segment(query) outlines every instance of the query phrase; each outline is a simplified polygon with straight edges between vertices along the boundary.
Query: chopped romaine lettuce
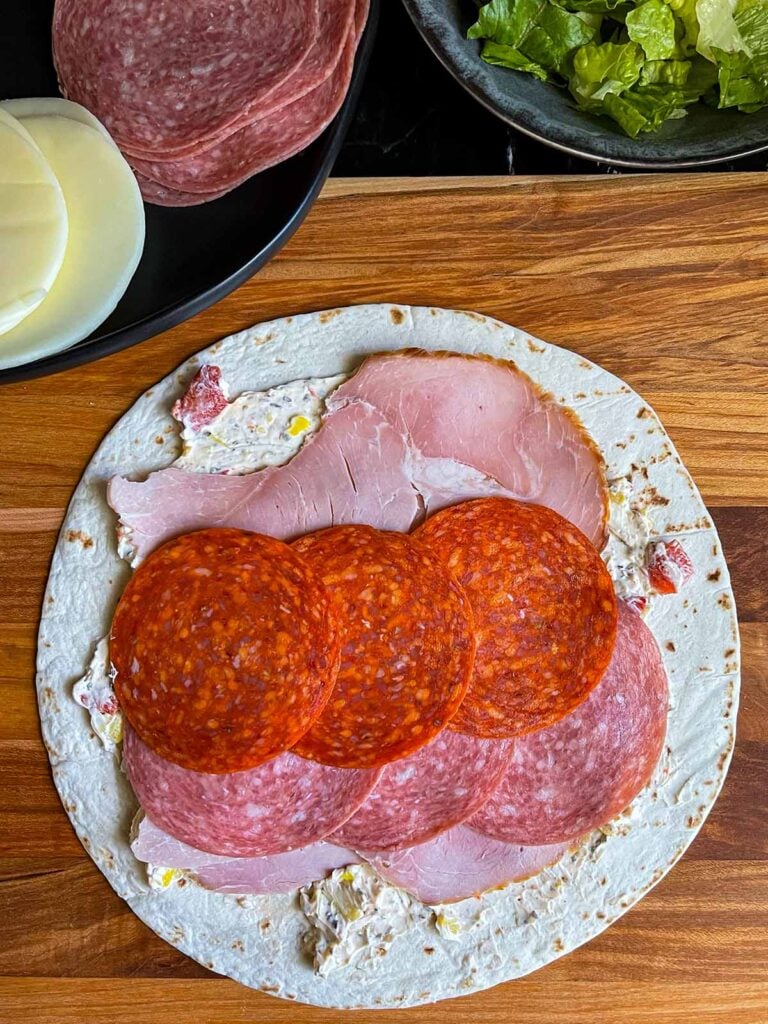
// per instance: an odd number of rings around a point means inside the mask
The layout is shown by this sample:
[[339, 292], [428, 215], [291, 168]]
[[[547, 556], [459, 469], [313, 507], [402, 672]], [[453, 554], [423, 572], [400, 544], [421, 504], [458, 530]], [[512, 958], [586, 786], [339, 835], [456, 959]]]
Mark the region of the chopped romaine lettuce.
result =
[[638, 81], [643, 64], [643, 51], [637, 43], [616, 44], [608, 42], [600, 45], [591, 44], [581, 47], [574, 56], [574, 73], [571, 79], [571, 91], [583, 106], [592, 108], [610, 93], [618, 95], [626, 90]]
[[627, 13], [625, 22], [629, 38], [640, 45], [649, 61], [666, 60], [672, 58], [676, 50], [675, 19], [671, 9], [663, 0], [648, 0]]
[[702, 100], [711, 105], [751, 112], [768, 104], [768, 0], [493, 0], [481, 7], [467, 36], [484, 41], [480, 54], [486, 62], [533, 75], [540, 80], [567, 85], [580, 107], [611, 118], [630, 136], [657, 129], [667, 120], [685, 116], [687, 106]]

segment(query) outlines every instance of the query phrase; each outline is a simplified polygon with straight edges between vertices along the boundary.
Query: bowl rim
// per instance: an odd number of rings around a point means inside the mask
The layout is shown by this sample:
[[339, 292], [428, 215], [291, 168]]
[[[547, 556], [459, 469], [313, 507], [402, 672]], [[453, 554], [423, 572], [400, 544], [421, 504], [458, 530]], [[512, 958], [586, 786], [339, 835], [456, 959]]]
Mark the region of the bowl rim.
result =
[[647, 158], [630, 159], [625, 157], [611, 157], [593, 152], [588, 149], [555, 140], [529, 127], [519, 119], [503, 110], [496, 104], [473, 82], [462, 76], [445, 50], [437, 36], [422, 18], [418, 0], [403, 0], [404, 5], [415, 27], [434, 55], [455, 80], [481, 105], [500, 119], [530, 138], [569, 155], [589, 160], [595, 163], [638, 170], [679, 170], [720, 164], [729, 160], [746, 158], [768, 150], [768, 139], [763, 143], [745, 148], [735, 148], [719, 155], [676, 160]]

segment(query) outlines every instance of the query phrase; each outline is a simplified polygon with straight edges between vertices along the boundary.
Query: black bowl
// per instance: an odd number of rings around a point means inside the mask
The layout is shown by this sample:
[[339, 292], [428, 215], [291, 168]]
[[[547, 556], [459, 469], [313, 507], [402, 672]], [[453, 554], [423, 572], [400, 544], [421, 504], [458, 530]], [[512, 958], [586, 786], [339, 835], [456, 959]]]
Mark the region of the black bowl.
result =
[[[146, 243], [141, 263], [130, 285], [114, 312], [89, 338], [60, 353], [16, 367], [0, 370], [0, 383], [29, 379], [76, 366], [128, 347], [172, 327], [224, 297], [251, 276], [280, 249], [300, 225], [327, 178], [353, 116], [372, 47], [378, 16], [378, 0], [372, 0], [368, 23], [358, 51], [352, 83], [342, 109], [323, 135], [299, 155], [253, 178], [221, 199], [196, 207], [173, 209], [147, 205]], [[50, 50], [52, 0], [12, 0], [3, 4], [3, 33], [0, 39], [0, 98], [59, 95]]]
[[402, 0], [424, 39], [442, 63], [475, 99], [517, 129], [534, 138], [573, 155], [626, 167], [652, 169], [683, 169], [746, 156], [768, 149], [768, 108], [748, 116], [735, 110], [715, 110], [700, 104], [690, 108], [686, 118], [666, 122], [659, 131], [634, 140], [626, 136], [609, 119], [593, 116], [579, 109], [567, 90], [537, 80], [527, 74], [489, 65], [480, 59], [480, 41], [466, 39], [466, 30], [476, 18], [477, 6], [470, 0]]

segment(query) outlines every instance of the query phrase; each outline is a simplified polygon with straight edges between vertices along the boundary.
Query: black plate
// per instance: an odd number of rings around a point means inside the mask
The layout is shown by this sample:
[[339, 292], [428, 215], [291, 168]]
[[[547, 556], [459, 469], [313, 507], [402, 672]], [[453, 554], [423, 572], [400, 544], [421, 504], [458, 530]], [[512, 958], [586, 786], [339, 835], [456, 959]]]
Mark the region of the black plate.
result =
[[[114, 312], [89, 338], [60, 353], [0, 372], [0, 383], [30, 379], [73, 367], [115, 352], [167, 330], [221, 299], [251, 276], [280, 249], [300, 225], [327, 178], [351, 120], [371, 52], [378, 16], [378, 0], [372, 0], [368, 23], [358, 50], [351, 86], [341, 111], [320, 138], [298, 156], [258, 175], [221, 199], [196, 207], [173, 209], [146, 205], [147, 225], [145, 250], [135, 277]], [[51, 0], [5, 0], [3, 6], [3, 31], [0, 46], [0, 98], [59, 95], [50, 50]]]
[[768, 149], [768, 108], [747, 116], [733, 109], [716, 111], [700, 103], [690, 108], [685, 118], [667, 121], [659, 131], [631, 139], [607, 118], [593, 116], [578, 108], [567, 90], [539, 81], [527, 74], [487, 64], [480, 59], [480, 41], [466, 39], [466, 30], [478, 16], [475, 0], [403, 0], [418, 30], [440, 61], [474, 98], [513, 127], [538, 140], [573, 155], [626, 167], [648, 169], [683, 169], [750, 155]]

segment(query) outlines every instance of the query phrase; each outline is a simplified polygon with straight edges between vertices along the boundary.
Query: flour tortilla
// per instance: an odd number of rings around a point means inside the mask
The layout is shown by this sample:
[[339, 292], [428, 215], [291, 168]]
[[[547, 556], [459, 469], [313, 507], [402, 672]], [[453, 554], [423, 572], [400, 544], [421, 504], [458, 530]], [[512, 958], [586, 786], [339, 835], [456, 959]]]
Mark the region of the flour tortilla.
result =
[[[292, 317], [256, 326], [203, 350], [141, 397], [103, 441], [74, 493], [54, 555], [40, 627], [37, 683], [43, 732], [61, 799], [84, 846], [115, 889], [156, 933], [212, 970], [279, 997], [330, 1007], [400, 1007], [466, 994], [529, 973], [588, 941], [617, 919], [665, 875], [697, 834], [721, 787], [733, 747], [739, 683], [738, 633], [733, 597], [719, 540], [698, 492], [655, 414], [624, 382], [575, 354], [539, 341], [510, 326], [475, 313], [385, 305], [367, 305]], [[203, 361], [219, 364], [234, 396], [301, 378], [350, 372], [368, 353], [414, 347], [508, 358], [579, 415], [605, 455], [609, 479], [627, 478], [632, 498], [646, 504], [654, 537], [681, 536], [695, 567], [695, 577], [679, 594], [652, 599], [647, 620], [659, 643], [669, 677], [671, 702], [666, 747], [651, 784], [636, 798], [630, 810], [537, 877], [450, 907], [462, 930], [450, 940], [437, 933], [428, 915], [395, 941], [388, 954], [319, 978], [299, 949], [306, 922], [293, 896], [236, 898], [189, 885], [158, 892], [148, 889], [145, 870], [130, 854], [127, 832], [137, 804], [119, 768], [119, 754], [105, 750], [90, 728], [86, 711], [72, 700], [70, 692], [108, 628], [115, 603], [130, 573], [116, 552], [116, 518], [105, 502], [106, 483], [114, 473], [137, 478], [170, 464], [179, 453], [178, 428], [169, 411]]]

